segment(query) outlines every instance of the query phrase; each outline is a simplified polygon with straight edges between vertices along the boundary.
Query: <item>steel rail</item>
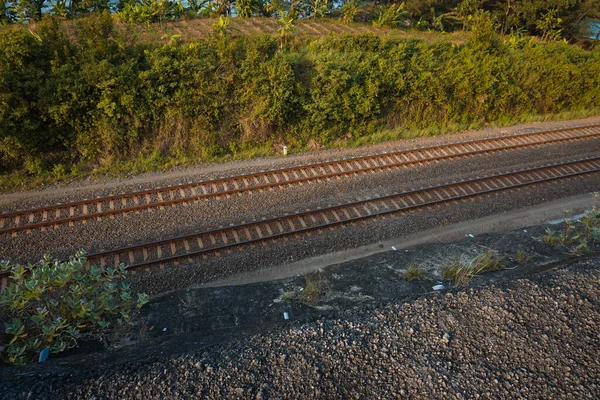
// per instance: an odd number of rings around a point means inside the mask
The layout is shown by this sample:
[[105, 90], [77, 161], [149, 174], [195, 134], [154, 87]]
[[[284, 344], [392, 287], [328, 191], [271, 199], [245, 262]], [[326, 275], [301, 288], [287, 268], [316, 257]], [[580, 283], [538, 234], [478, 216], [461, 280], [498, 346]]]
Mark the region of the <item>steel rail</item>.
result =
[[[129, 256], [131, 261], [134, 251], [143, 249], [146, 257], [149, 250], [165, 245], [172, 245], [201, 237], [219, 238], [218, 234], [223, 235], [227, 232], [239, 232], [252, 227], [266, 226], [304, 217], [323, 215], [328, 212], [339, 210], [347, 210], [362, 205], [372, 204], [390, 199], [406, 198], [413, 199], [409, 205], [405, 200], [402, 206], [334, 221], [323, 223], [315, 223], [311, 225], [258, 237], [232, 241], [197, 250], [139, 262], [132, 262], [128, 268], [132, 269], [178, 261], [186, 258], [190, 259], [205, 254], [280, 238], [333, 227], [372, 218], [470, 198], [498, 192], [600, 172], [600, 157], [589, 158], [509, 172], [408, 191], [321, 208], [219, 228], [180, 236], [88, 254], [88, 259], [100, 261], [104, 267], [106, 258], [116, 256], [117, 264], [121, 261], [119, 255]], [[560, 173], [545, 177], [541, 172], [556, 169]], [[527, 175], [539, 178], [519, 181], [519, 175]], [[467, 187], [480, 187], [484, 188], [470, 192], [463, 189]], [[443, 197], [440, 193], [446, 193], [455, 191], [455, 195]], [[460, 194], [455, 188], [463, 188]], [[435, 199], [432, 193], [436, 194], [439, 198]], [[420, 197], [423, 201], [413, 201]], [[423, 197], [430, 197], [425, 201]]]
[[[546, 131], [475, 140], [407, 150], [356, 157], [303, 165], [248, 174], [161, 188], [104, 197], [0, 214], [3, 227], [6, 219], [15, 218], [15, 224], [19, 224], [17, 218], [28, 215], [32, 217], [54, 210], [60, 215], [60, 210], [69, 209], [73, 212], [73, 207], [95, 205], [101, 210], [101, 204], [118, 200], [124, 201], [131, 198], [147, 197], [153, 194], [170, 193], [185, 189], [208, 186], [212, 187], [220, 182], [227, 189], [223, 191], [207, 192], [203, 194], [176, 198], [139, 205], [82, 214], [65, 218], [51, 219], [35, 223], [29, 223], [0, 229], [0, 233], [14, 233], [90, 219], [129, 213], [146, 209], [170, 206], [180, 203], [188, 203], [213, 197], [228, 196], [244, 192], [260, 190], [312, 181], [325, 180], [354, 174], [370, 172], [421, 163], [433, 162], [448, 159], [560, 142], [600, 137], [600, 124], [596, 124]], [[227, 183], [261, 177], [268, 181], [267, 176], [283, 174], [285, 178], [280, 180], [275, 177], [276, 182], [240, 187], [234, 183], [235, 189], [228, 189]], [[536, 136], [552, 136], [567, 132], [581, 131], [585, 134], [574, 136], [561, 136], [529, 142], [518, 143], [518, 140], [526, 140]], [[323, 173], [315, 175], [289, 179], [287, 172], [322, 169]], [[494, 143], [505, 143], [502, 147], [479, 148], [475, 147]], [[379, 164], [373, 160], [396, 157], [400, 162], [388, 162], [384, 160]], [[341, 171], [327, 173], [322, 167], [330, 167], [333, 171], [336, 164]], [[355, 163], [360, 167], [343, 170], [342, 165], [351, 165]], [[462, 147], [468, 150], [460, 152], [450, 152], [450, 148], [459, 151]], [[434, 156], [420, 158], [421, 154], [429, 155], [433, 152]], [[366, 160], [372, 160], [374, 165], [369, 165]], [[360, 164], [362, 160], [368, 167]]]

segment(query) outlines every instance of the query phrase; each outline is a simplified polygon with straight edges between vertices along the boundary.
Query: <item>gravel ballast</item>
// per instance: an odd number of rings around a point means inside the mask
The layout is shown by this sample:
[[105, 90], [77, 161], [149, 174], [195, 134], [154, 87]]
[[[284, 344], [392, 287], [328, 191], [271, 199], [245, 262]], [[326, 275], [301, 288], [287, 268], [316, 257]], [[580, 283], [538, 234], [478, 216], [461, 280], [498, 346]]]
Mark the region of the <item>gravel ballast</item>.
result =
[[299, 324], [292, 321], [259, 334], [241, 332], [235, 339], [218, 345], [198, 347], [173, 356], [159, 356], [153, 363], [125, 362], [114, 368], [104, 368], [98, 375], [88, 376], [83, 372], [74, 379], [50, 377], [36, 382], [29, 379], [26, 387], [20, 387], [16, 380], [9, 380], [4, 393], [10, 398], [139, 399], [238, 398], [257, 399], [280, 398], [308, 399], [321, 398], [491, 398], [514, 398], [591, 399], [600, 397], [600, 337], [597, 332], [600, 321], [600, 258], [594, 257], [568, 266], [514, 281], [500, 282], [479, 288], [442, 293], [432, 293], [412, 302], [392, 302], [373, 307], [349, 310], [335, 319]]
[[[391, 170], [386, 172], [354, 176], [349, 178], [300, 186], [296, 186], [218, 200], [205, 201], [186, 207], [169, 208], [97, 221], [60, 226], [55, 230], [42, 231], [37, 230], [28, 235], [21, 233], [14, 237], [4, 235], [0, 237], [1, 258], [21, 262], [38, 261], [47, 251], [56, 257], [66, 257], [83, 248], [90, 252], [160, 239], [300, 210], [362, 199], [393, 192], [407, 190], [490, 174], [597, 155], [596, 141], [586, 141], [496, 153], [481, 157], [468, 158]], [[269, 246], [247, 247], [242, 250], [197, 260], [189, 266], [170, 266], [164, 269], [153, 268], [136, 275], [140, 283], [136, 288], [152, 294], [185, 287], [245, 272], [253, 271], [336, 251], [352, 248], [386, 239], [397, 238], [421, 230], [516, 209], [550, 200], [588, 193], [600, 189], [600, 174], [596, 173], [580, 178], [566, 180], [559, 183], [538, 185], [472, 200], [459, 202], [353, 225], [346, 225], [336, 230], [313, 233], [310, 237], [304, 236], [271, 242]]]

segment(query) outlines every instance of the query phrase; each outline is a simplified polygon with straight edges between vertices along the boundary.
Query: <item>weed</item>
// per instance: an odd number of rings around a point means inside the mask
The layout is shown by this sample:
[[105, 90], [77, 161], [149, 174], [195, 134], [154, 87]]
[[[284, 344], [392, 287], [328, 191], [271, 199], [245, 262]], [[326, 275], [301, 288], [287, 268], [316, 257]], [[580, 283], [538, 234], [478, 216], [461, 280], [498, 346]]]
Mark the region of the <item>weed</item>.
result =
[[298, 292], [294, 291], [287, 291], [289, 292], [284, 292], [282, 295], [282, 300], [285, 301], [290, 302], [297, 298]]
[[533, 257], [524, 250], [522, 249], [517, 249], [513, 255], [513, 259], [519, 264], [525, 264], [532, 261]]
[[421, 280], [425, 280], [429, 278], [424, 270], [422, 265], [418, 264], [409, 264], [405, 273], [404, 276], [408, 281]]
[[453, 280], [456, 286], [463, 286], [467, 285], [473, 276], [480, 274], [484, 272], [502, 270], [504, 267], [501, 260], [494, 256], [493, 250], [489, 249], [487, 252], [479, 254], [470, 260], [466, 262], [459, 260], [441, 268], [440, 272], [443, 279], [448, 280]]
[[580, 255], [591, 252], [593, 247], [600, 239], [600, 210], [597, 206], [599, 196], [598, 193], [594, 193], [594, 204], [587, 214], [578, 221], [565, 220], [564, 228], [559, 233], [549, 228], [546, 231], [546, 235], [540, 239], [545, 243], [555, 246], [562, 246], [566, 252], [572, 255]]
[[297, 297], [303, 302], [307, 304], [312, 306], [316, 305], [319, 301], [329, 290], [329, 284], [327, 280], [319, 274], [315, 273], [316, 274], [309, 274], [305, 276], [305, 286], [303, 291], [299, 292]]

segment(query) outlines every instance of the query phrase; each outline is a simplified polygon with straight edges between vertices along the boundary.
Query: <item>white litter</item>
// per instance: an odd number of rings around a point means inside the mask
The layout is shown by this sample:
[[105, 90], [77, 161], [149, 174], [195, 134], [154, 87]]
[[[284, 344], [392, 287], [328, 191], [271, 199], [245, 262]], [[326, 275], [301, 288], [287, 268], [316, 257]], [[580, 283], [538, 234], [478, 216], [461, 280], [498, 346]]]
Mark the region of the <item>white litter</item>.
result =
[[436, 285], [432, 287], [434, 291], [435, 290], [444, 290], [445, 288], [445, 286], [443, 285]]
[[469, 237], [474, 238], [475, 236], [473, 234], [469, 234]]
[[397, 251], [397, 248], [395, 246], [391, 246], [392, 250]]
[[284, 312], [283, 315], [285, 320], [288, 320], [289, 319], [289, 315], [288, 312]]
[[528, 232], [525, 228], [523, 231], [523, 232], [527, 233]]
[[163, 332], [166, 332], [167, 330], [166, 326], [164, 329], [163, 327]]

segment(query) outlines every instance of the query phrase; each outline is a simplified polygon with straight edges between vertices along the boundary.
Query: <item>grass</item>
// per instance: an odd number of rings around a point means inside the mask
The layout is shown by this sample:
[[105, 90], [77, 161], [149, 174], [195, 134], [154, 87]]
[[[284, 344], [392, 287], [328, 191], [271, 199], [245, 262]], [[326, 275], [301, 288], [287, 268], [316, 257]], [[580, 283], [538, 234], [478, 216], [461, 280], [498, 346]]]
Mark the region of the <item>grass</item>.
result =
[[440, 269], [441, 277], [446, 280], [453, 280], [456, 286], [466, 286], [474, 276], [478, 275], [485, 272], [496, 271], [502, 270], [504, 267], [502, 261], [495, 256], [493, 250], [489, 249], [487, 252], [479, 254], [468, 261], [458, 260], [448, 265], [444, 266]]
[[[188, 167], [203, 162], [223, 163], [228, 161], [281, 155], [281, 151], [270, 144], [260, 143], [252, 147], [224, 155], [207, 157], [190, 155], [182, 156], [165, 156], [156, 151], [148, 154], [142, 154], [135, 158], [129, 160], [113, 161], [104, 166], [93, 168], [78, 164], [65, 168], [66, 172], [60, 173], [49, 171], [41, 171], [35, 174], [30, 174], [22, 170], [6, 174], [0, 174], [0, 193], [6, 193], [32, 189], [51, 184], [68, 182], [78, 179], [90, 177], [122, 177], [131, 174], [162, 171], [175, 167]], [[449, 123], [445, 125], [434, 124], [426, 127], [403, 127], [392, 129], [383, 129], [377, 132], [354, 139], [340, 140], [326, 145], [325, 148], [351, 148], [391, 141], [421, 137], [428, 137], [456, 133], [466, 130], [484, 128], [483, 124], [463, 124]], [[513, 119], [493, 122], [488, 126], [501, 127], [522, 123], [541, 121], [577, 119], [599, 115], [600, 107], [589, 110], [580, 110], [544, 115], [524, 115], [518, 116]], [[288, 151], [290, 155], [314, 150], [305, 145], [301, 146], [290, 147]]]
[[297, 298], [298, 292], [296, 291], [287, 291], [289, 292], [284, 292], [282, 295], [282, 300], [285, 301], [290, 302]]
[[600, 210], [597, 205], [600, 195], [594, 192], [594, 204], [584, 217], [577, 221], [567, 219], [564, 223], [564, 227], [561, 231], [557, 232], [549, 228], [546, 231], [546, 235], [540, 239], [544, 242], [553, 246], [562, 246], [567, 253], [573, 255], [580, 255], [593, 252], [597, 243], [600, 242]]
[[329, 292], [329, 284], [327, 280], [318, 273], [310, 274], [305, 276], [305, 285], [304, 290], [299, 293], [298, 298], [303, 302], [309, 305], [313, 306], [317, 304], [323, 296]]
[[312, 274], [308, 274], [304, 276], [305, 282], [304, 288], [300, 290], [289, 291], [282, 294], [282, 300], [290, 302], [293, 301], [297, 301], [314, 307], [330, 290], [329, 282], [319, 273], [314, 273]]
[[517, 249], [513, 255], [513, 259], [519, 264], [525, 264], [531, 262], [534, 258], [524, 250], [522, 249]]
[[428, 279], [428, 275], [427, 274], [424, 270], [422, 265], [418, 264], [409, 264], [405, 273], [404, 274], [404, 278], [408, 280], [409, 281], [420, 280], [424, 280]]

